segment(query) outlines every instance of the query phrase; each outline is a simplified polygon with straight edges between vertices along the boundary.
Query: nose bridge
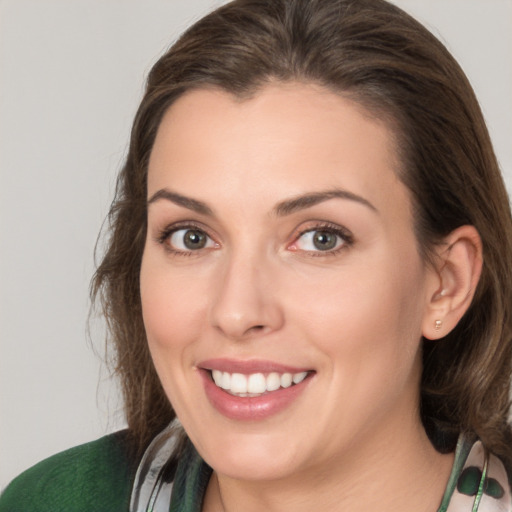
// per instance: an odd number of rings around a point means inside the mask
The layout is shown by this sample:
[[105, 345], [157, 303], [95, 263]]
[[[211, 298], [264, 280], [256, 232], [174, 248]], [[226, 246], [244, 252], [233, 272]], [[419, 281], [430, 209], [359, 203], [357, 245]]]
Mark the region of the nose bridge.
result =
[[273, 265], [268, 256], [253, 250], [250, 246], [233, 249], [223, 261], [217, 284], [218, 289], [215, 290], [211, 313], [212, 325], [219, 330], [226, 336], [232, 339], [241, 339], [257, 333], [267, 333], [280, 327], [283, 321], [283, 314], [275, 293], [273, 282]]

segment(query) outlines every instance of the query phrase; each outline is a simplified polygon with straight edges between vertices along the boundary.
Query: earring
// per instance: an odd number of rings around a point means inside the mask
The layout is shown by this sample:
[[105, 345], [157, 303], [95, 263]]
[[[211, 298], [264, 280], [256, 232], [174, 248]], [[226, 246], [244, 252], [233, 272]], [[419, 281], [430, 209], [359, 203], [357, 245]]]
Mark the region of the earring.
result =
[[436, 320], [435, 323], [435, 329], [436, 331], [440, 330], [442, 323], [442, 321], [440, 320]]

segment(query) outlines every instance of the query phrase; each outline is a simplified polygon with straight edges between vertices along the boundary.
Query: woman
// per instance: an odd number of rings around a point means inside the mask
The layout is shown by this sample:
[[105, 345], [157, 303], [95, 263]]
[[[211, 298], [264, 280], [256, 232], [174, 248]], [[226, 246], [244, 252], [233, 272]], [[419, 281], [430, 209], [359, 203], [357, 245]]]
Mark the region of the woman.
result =
[[326, 510], [512, 510], [506, 467], [510, 468], [510, 428], [508, 424], [511, 322], [510, 262], [512, 235], [508, 200], [478, 104], [460, 68], [442, 45], [420, 25], [397, 8], [380, 0], [254, 0], [229, 3], [191, 27], [153, 68], [133, 128], [129, 152], [111, 212], [111, 241], [94, 280], [94, 294], [101, 298], [117, 352], [117, 365], [123, 384], [128, 430], [51, 458], [23, 474], [5, 491], [1, 510], [164, 510], [203, 511], [319, 509]]

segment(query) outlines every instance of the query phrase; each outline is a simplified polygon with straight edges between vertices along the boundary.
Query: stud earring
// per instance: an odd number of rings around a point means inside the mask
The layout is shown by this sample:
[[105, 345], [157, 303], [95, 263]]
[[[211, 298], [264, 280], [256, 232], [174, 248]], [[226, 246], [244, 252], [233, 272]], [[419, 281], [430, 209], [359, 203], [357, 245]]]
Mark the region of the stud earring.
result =
[[442, 323], [442, 321], [440, 320], [436, 320], [435, 323], [435, 329], [436, 331], [440, 330]]

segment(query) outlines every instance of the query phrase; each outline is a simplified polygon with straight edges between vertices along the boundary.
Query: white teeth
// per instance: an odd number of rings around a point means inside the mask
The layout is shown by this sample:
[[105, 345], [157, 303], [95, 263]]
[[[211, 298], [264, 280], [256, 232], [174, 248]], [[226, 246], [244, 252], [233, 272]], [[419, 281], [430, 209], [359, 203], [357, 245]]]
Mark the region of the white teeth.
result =
[[272, 372], [266, 376], [262, 373], [256, 373], [248, 375], [237, 373], [233, 373], [223, 372], [219, 370], [212, 370], [212, 377], [215, 384], [219, 387], [233, 394], [244, 397], [247, 396], [251, 397], [258, 396], [266, 392], [276, 391], [280, 388], [287, 388], [294, 384], [298, 384], [304, 380], [309, 372], [291, 373], [286, 373], [280, 374], [276, 372]]
[[235, 373], [231, 375], [231, 384], [230, 391], [233, 393], [248, 393], [247, 386], [247, 378], [244, 374]]
[[222, 379], [220, 387], [223, 389], [228, 390], [230, 389], [231, 385], [231, 374], [227, 373], [228, 372], [223, 372], [222, 375]]
[[293, 375], [293, 379], [292, 379], [294, 384], [297, 384], [303, 381], [307, 375], [307, 372], [302, 372]]
[[288, 373], [285, 373], [281, 375], [281, 387], [286, 388], [290, 387], [293, 381], [293, 377], [292, 374]]
[[266, 381], [265, 376], [261, 373], [257, 373], [255, 374], [251, 374], [248, 379], [247, 389], [248, 393], [256, 393], [258, 394], [266, 392]]
[[218, 387], [222, 387], [221, 383], [222, 381], [223, 372], [222, 372], [219, 370], [213, 370], [212, 372], [212, 376], [215, 383]]
[[267, 377], [267, 391], [274, 391], [280, 388], [281, 386], [281, 381], [280, 376], [279, 374], [274, 372], [275, 373], [270, 373]]

